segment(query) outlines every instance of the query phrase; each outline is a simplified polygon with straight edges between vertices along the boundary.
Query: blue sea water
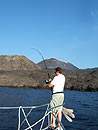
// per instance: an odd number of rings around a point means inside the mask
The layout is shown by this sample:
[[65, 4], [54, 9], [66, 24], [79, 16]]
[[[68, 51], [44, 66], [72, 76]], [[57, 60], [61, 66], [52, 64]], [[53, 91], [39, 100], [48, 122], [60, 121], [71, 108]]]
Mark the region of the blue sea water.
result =
[[[66, 130], [98, 130], [98, 92], [88, 92], [70, 91], [66, 91], [64, 92], [65, 96], [65, 103], [64, 105], [67, 109], [68, 108], [74, 109], [74, 113], [76, 117], [73, 121], [72, 123], [68, 122], [64, 116], [62, 118], [62, 122]], [[51, 95], [51, 91], [49, 90], [38, 90], [30, 89], [18, 88], [14, 88], [0, 87], [0, 107], [3, 107], [7, 106], [11, 107], [20, 106], [34, 106], [49, 103]], [[14, 110], [0, 110], [0, 130], [17, 130], [18, 126], [18, 110], [16, 109], [12, 109]], [[44, 108], [38, 108], [33, 110], [28, 119], [30, 124], [32, 124], [43, 116], [46, 109], [46, 107], [42, 107]], [[27, 124], [25, 122], [21, 129], [22, 130], [25, 128], [27, 128]], [[37, 126], [33, 128], [34, 130], [38, 130], [40, 124], [37, 125]], [[21, 122], [23, 119], [23, 115], [21, 112]], [[27, 114], [29, 110], [26, 109], [25, 111]]]

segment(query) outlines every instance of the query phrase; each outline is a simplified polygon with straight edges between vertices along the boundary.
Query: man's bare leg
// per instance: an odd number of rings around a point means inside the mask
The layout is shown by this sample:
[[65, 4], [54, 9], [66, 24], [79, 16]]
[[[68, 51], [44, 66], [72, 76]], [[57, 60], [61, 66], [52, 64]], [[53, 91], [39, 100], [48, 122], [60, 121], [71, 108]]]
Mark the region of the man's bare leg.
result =
[[[55, 118], [51, 113], [52, 118], [51, 116], [52, 120], [51, 118], [52, 122], [51, 120], [53, 126], [55, 127]], [[55, 115], [55, 112], [52, 113]]]
[[[62, 118], [62, 112], [60, 112], [62, 111], [58, 112], [58, 118], [60, 122]], [[60, 127], [60, 123], [58, 122], [57, 126]]]

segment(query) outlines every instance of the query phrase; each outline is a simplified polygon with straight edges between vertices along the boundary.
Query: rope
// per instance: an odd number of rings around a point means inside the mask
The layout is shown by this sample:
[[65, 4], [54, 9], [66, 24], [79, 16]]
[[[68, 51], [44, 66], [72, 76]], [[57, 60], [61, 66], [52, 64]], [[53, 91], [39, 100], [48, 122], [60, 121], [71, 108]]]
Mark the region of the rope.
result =
[[22, 121], [21, 126], [22, 126], [26, 119], [30, 114], [34, 108], [44, 107], [45, 106], [50, 104], [44, 104], [39, 106], [33, 107], [35, 106], [31, 107], [31, 108], [24, 120]]
[[28, 130], [30, 128], [35, 126], [36, 125], [42, 120], [50, 113], [51, 113], [51, 111], [49, 112], [39, 120], [29, 127], [24, 130]]
[[[34, 106], [25, 106], [21, 108], [25, 109], [29, 109], [32, 108], [30, 109], [39, 108], [50, 104], [42, 104], [44, 105]], [[0, 107], [0, 109], [19, 109], [21, 106], [17, 107]]]
[[[57, 107], [62, 106], [62, 105], [57, 106], [52, 108], [49, 108], [49, 104], [42, 104], [44, 105], [35, 106], [31, 106], [21, 107], [23, 106], [17, 107], [0, 107], [1, 110], [6, 109], [6, 110], [11, 109], [18, 109], [18, 121], [19, 119], [18, 124], [18, 130], [20, 130], [21, 127], [26, 120], [27, 124], [29, 127], [24, 130], [26, 130], [30, 129], [33, 130], [32, 127], [33, 127], [38, 124], [38, 123], [42, 121], [42, 123], [40, 129], [41, 130], [42, 130], [43, 125], [44, 123], [45, 118], [48, 116], [49, 116], [50, 113], [56, 118], [58, 122], [60, 122], [61, 126], [63, 129], [64, 130], [65, 130], [64, 126], [62, 124], [54, 114], [53, 114], [51, 110]], [[29, 116], [33, 109], [42, 107], [46, 106], [47, 106], [46, 112], [45, 112], [44, 116], [32, 125], [30, 127], [30, 124], [27, 118]], [[25, 118], [22, 122], [21, 124], [20, 114], [21, 116], [21, 109], [22, 111], [22, 112]], [[26, 116], [24, 109], [30, 109], [30, 110]], [[45, 128], [43, 129], [44, 130], [45, 130]]]
[[0, 107], [1, 111], [3, 109], [19, 109], [21, 107]]
[[[22, 107], [22, 111], [24, 115], [24, 116], [26, 119], [26, 121], [29, 127], [30, 127], [30, 125], [27, 119], [24, 109]], [[31, 130], [33, 129], [31, 128], [30, 128]]]
[[[41, 130], [43, 126], [45, 118], [44, 117], [40, 128], [40, 130]], [[46, 116], [49, 106], [48, 104], [45, 114], [45, 116]], [[48, 113], [48, 115], [49, 115], [49, 114]]]

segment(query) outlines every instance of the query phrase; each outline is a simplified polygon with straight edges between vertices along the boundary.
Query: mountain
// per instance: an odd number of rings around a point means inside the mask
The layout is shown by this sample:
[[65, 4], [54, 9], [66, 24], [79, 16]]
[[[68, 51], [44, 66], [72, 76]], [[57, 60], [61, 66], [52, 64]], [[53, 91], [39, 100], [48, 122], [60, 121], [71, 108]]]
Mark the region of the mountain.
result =
[[0, 70], [9, 70], [7, 71], [12, 70], [40, 70], [40, 67], [38, 66], [33, 62], [24, 56], [15, 55], [11, 56], [5, 55], [0, 55]]
[[[47, 59], [38, 63], [37, 65], [42, 69], [46, 69], [44, 68], [47, 66], [47, 69], [53, 69], [57, 67], [62, 67], [60, 68], [65, 69], [75, 71], [79, 70], [77, 67], [72, 64], [68, 62], [64, 62], [56, 59], [54, 58], [49, 58], [51, 59]], [[46, 66], [44, 65], [46, 64]]]

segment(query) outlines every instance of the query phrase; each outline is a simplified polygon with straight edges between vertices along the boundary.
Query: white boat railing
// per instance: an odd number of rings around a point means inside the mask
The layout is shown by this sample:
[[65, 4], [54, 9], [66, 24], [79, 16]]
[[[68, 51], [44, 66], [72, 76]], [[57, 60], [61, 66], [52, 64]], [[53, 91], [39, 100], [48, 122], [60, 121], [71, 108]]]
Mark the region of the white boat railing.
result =
[[[29, 106], [25, 107], [21, 106], [17, 107], [0, 107], [1, 110], [6, 109], [4, 110], [11, 109], [18, 109], [18, 130], [21, 130], [21, 128], [25, 121], [26, 121], [26, 122], [28, 126], [25, 130], [33, 130], [33, 127], [39, 123], [40, 122], [42, 122], [39, 130], [46, 130], [47, 128], [48, 127], [44, 128], [43, 129], [44, 122], [46, 117], [48, 117], [48, 125], [47, 126], [51, 125], [50, 124], [50, 119], [49, 115], [52, 114], [55, 118], [57, 121], [58, 122], [59, 122], [63, 130], [65, 130], [65, 129], [62, 123], [58, 120], [57, 116], [52, 113], [51, 109], [55, 109], [53, 108], [50, 109], [49, 106], [49, 104], [42, 104], [44, 105], [34, 106]], [[42, 107], [46, 106], [47, 106], [47, 108], [43, 117], [34, 123], [35, 124], [30, 125], [29, 120], [28, 122], [28, 117], [32, 111], [32, 110], [38, 108]], [[24, 116], [24, 119], [21, 123], [21, 119], [20, 115], [21, 117], [21, 112], [22, 112]], [[30, 109], [27, 115], [26, 114], [24, 110], [26, 109]], [[58, 106], [57, 106], [55, 107], [60, 107]]]

